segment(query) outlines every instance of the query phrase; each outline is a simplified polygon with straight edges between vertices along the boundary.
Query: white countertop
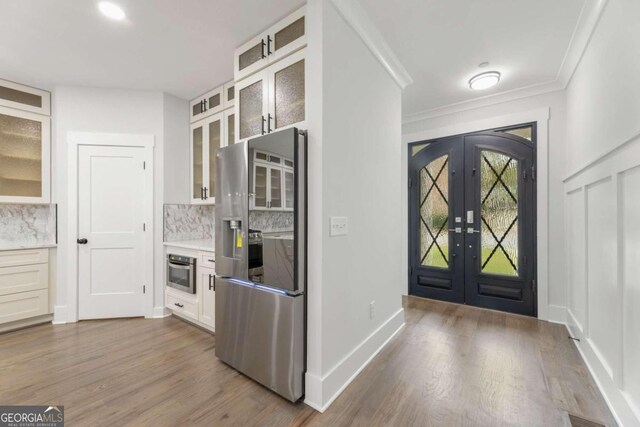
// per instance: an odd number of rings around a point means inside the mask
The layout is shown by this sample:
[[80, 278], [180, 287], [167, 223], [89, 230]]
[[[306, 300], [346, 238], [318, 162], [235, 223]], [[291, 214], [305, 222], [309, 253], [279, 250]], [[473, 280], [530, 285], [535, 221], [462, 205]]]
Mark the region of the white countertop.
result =
[[201, 251], [211, 252], [215, 252], [215, 246], [214, 239], [200, 239], [198, 240], [190, 240], [180, 241], [164, 242], [164, 246], [196, 250]]
[[56, 248], [58, 246], [53, 243], [44, 243], [22, 244], [11, 244], [9, 243], [5, 245], [0, 245], [0, 251], [11, 251], [15, 250], [34, 249]]

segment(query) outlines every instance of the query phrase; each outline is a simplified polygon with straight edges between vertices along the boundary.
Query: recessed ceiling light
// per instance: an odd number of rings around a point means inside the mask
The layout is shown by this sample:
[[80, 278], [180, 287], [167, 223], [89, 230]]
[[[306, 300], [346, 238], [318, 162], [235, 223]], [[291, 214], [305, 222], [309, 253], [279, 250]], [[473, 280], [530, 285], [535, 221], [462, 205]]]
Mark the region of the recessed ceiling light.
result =
[[491, 71], [476, 75], [469, 80], [469, 85], [471, 89], [476, 90], [482, 90], [487, 89], [495, 85], [499, 82], [501, 75], [498, 71]]
[[125, 19], [126, 15], [123, 9], [119, 6], [113, 3], [106, 1], [102, 1], [97, 5], [101, 13], [111, 19], [120, 21]]

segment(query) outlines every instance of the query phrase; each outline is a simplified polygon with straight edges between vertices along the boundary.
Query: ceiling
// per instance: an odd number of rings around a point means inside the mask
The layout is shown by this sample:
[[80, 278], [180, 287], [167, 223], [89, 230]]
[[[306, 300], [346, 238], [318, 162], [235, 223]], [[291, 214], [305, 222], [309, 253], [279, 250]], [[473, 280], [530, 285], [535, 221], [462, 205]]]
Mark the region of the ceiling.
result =
[[[417, 0], [411, 1], [359, 0], [394, 53], [412, 78], [414, 82], [403, 91], [403, 116], [516, 89], [555, 81], [558, 75], [586, 0]], [[502, 73], [501, 82], [493, 88], [482, 91], [471, 91], [468, 85], [468, 79], [479, 72], [496, 70]], [[478, 64], [489, 61], [488, 67], [479, 69]], [[588, 2], [586, 7], [592, 7], [592, 2]]]
[[161, 90], [186, 99], [193, 98], [212, 88], [233, 78], [233, 52], [235, 48], [303, 4], [301, 0], [190, 0], [186, 1], [166, 0], [113, 0], [125, 10], [128, 19], [124, 22], [112, 21], [101, 15], [97, 8], [98, 0], [0, 0], [0, 77], [49, 89], [58, 84], [119, 88]]

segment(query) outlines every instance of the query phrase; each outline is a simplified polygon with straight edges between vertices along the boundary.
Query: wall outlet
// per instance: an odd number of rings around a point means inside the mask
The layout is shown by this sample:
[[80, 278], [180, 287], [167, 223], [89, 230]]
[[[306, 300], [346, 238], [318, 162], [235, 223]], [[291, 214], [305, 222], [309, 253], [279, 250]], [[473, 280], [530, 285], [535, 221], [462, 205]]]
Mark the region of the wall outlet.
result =
[[371, 301], [370, 304], [369, 309], [370, 307], [370, 319], [374, 319], [375, 317], [375, 301]]
[[330, 236], [340, 236], [348, 234], [348, 217], [330, 217]]

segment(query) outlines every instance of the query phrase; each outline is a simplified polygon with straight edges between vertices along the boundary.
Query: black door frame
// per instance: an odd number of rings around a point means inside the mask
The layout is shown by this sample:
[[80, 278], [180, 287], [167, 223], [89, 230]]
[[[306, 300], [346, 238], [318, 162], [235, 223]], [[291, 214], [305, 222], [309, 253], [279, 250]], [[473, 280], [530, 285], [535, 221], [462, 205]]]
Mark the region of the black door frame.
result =
[[[427, 140], [416, 141], [408, 143], [407, 158], [407, 169], [409, 177], [408, 204], [408, 227], [407, 231], [408, 241], [408, 294], [413, 296], [412, 287], [412, 277], [414, 273], [412, 269], [412, 251], [415, 250], [411, 236], [411, 227], [417, 207], [411, 193], [412, 162], [419, 153], [414, 156], [412, 148], [416, 146], [448, 142], [457, 139], [462, 143], [465, 136], [488, 134], [496, 132], [504, 133], [509, 130], [531, 126], [531, 142], [525, 139], [512, 134], [507, 134], [516, 138], [533, 149], [531, 179], [534, 175], [537, 165], [538, 121], [533, 121], [510, 125], [445, 136]], [[538, 318], [538, 299], [537, 286], [538, 264], [538, 235], [537, 230], [538, 226], [537, 207], [538, 200], [537, 187], [537, 179], [533, 182], [531, 211], [533, 212], [532, 235], [526, 235], [526, 240], [534, 240], [529, 242], [532, 246], [532, 284], [533, 316]], [[442, 298], [438, 295], [426, 296], [447, 301], [458, 302], [450, 298]], [[453, 228], [453, 218], [450, 218], [449, 228]], [[450, 244], [454, 237], [450, 237]], [[449, 198], [453, 200], [451, 193]], [[463, 295], [463, 304], [465, 299]]]

